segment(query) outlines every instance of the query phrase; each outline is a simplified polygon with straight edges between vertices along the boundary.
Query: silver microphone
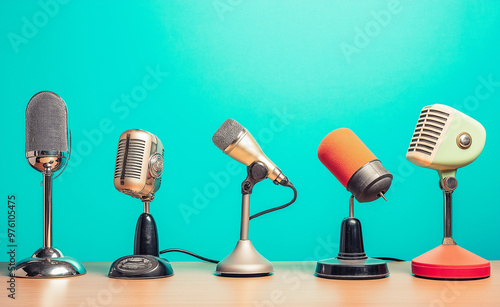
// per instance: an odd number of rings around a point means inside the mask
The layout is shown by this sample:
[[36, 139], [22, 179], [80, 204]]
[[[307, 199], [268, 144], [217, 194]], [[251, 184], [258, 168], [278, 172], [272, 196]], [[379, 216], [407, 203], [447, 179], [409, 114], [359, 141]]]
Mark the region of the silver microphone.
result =
[[44, 278], [65, 277], [85, 274], [86, 270], [80, 262], [73, 258], [65, 256], [59, 249], [53, 247], [52, 242], [52, 186], [53, 174], [62, 168], [69, 156], [68, 143], [68, 129], [66, 104], [57, 94], [47, 91], [36, 93], [30, 100], [26, 109], [26, 135], [25, 152], [28, 163], [35, 169], [43, 173], [43, 247], [37, 250], [32, 257], [21, 260], [10, 273], [14, 277]]
[[265, 155], [260, 147], [249, 131], [236, 121], [233, 119], [227, 119], [214, 134], [212, 139], [214, 144], [226, 154], [238, 161], [248, 166], [255, 162], [262, 162], [267, 168], [268, 173], [267, 177], [272, 180], [275, 184], [288, 185], [288, 179], [276, 165]]

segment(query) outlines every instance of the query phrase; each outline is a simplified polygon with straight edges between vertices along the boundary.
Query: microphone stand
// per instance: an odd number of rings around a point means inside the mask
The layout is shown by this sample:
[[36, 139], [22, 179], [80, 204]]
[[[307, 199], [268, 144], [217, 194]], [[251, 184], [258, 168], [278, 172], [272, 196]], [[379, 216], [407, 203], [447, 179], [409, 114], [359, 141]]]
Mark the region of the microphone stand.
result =
[[150, 204], [152, 198], [143, 199], [144, 211], [140, 216], [137, 222], [134, 243], [134, 254], [122, 257], [116, 260], [111, 266], [108, 277], [112, 278], [129, 279], [146, 279], [168, 277], [174, 275], [173, 270], [169, 262], [165, 259], [159, 257], [159, 248], [157, 227], [154, 219], [150, 212]]
[[383, 278], [389, 276], [389, 271], [386, 262], [378, 259], [367, 257], [365, 253], [360, 221], [354, 217], [354, 194], [349, 199], [349, 217], [344, 218], [341, 225], [341, 233], [339, 253], [337, 257], [318, 261], [315, 272], [318, 277], [337, 279], [374, 279]]
[[242, 200], [241, 227], [240, 232], [240, 238], [234, 250], [225, 258], [218, 263], [215, 273], [227, 277], [247, 277], [266, 276], [273, 272], [273, 267], [271, 263], [259, 253], [253, 246], [251, 242], [248, 238], [249, 234], [249, 220], [250, 198], [254, 185], [267, 177], [268, 171], [267, 167], [262, 162], [255, 162], [247, 167], [247, 177], [243, 182], [241, 186]]
[[444, 224], [444, 237], [441, 245], [417, 257], [412, 260], [412, 273], [416, 276], [437, 279], [455, 279], [459, 280], [470, 279], [485, 278], [490, 276], [490, 265], [489, 261], [459, 246], [452, 237], [452, 195], [458, 184], [457, 180], [453, 175], [445, 177], [439, 180], [439, 186], [443, 193], [443, 202], [444, 208], [443, 212]]
[[67, 277], [86, 274], [86, 271], [83, 265], [77, 260], [71, 257], [64, 256], [62, 252], [58, 249], [53, 247], [52, 240], [52, 187], [53, 173], [59, 169], [65, 159], [63, 152], [28, 152], [27, 157], [31, 166], [43, 173], [43, 247], [39, 248], [30, 258], [22, 259], [9, 274], [14, 277], [41, 278], [46, 278]]

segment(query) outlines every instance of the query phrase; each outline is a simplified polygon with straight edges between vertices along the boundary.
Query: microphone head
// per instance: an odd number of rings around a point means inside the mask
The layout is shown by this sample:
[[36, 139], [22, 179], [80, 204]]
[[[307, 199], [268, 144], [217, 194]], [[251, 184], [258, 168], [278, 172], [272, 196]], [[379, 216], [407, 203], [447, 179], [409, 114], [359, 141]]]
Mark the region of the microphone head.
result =
[[277, 184], [283, 184], [288, 183], [288, 180], [281, 171], [263, 152], [261, 148], [248, 130], [243, 127], [243, 126], [233, 119], [227, 119], [214, 134], [212, 139], [215, 145], [225, 153], [234, 159], [247, 166], [248, 166], [255, 162], [261, 162], [266, 166], [268, 173], [267, 177], [272, 180]]
[[26, 119], [26, 129], [25, 152], [28, 163], [35, 169], [41, 172], [56, 172], [64, 165], [68, 151], [68, 137], [67, 108], [65, 102], [55, 93], [48, 91], [43, 91], [34, 95], [30, 100], [27, 106], [25, 115]]
[[321, 142], [318, 149], [318, 156], [320, 160], [341, 183], [345, 187], [352, 193], [359, 202], [363, 202], [372, 201], [380, 197], [387, 192], [391, 184], [393, 176], [383, 167], [381, 163], [352, 130], [345, 128], [340, 128], [329, 133]]
[[114, 184], [116, 189], [121, 192], [144, 201], [153, 201], [154, 195], [161, 185], [161, 176], [163, 172], [164, 161], [164, 149], [162, 144], [158, 137], [148, 132], [138, 129], [133, 129], [123, 132], [119, 138], [114, 177]]
[[239, 135], [245, 132], [247, 130], [243, 126], [233, 119], [227, 119], [219, 128], [214, 134], [212, 140], [213, 142], [220, 150], [225, 151], [226, 148], [237, 140]]
[[35, 151], [43, 151], [68, 152], [68, 135], [67, 112], [67, 108], [65, 103], [59, 95], [49, 91], [43, 91], [34, 95], [30, 100], [26, 109], [26, 138], [25, 147], [26, 153]]
[[449, 106], [439, 104], [434, 104], [423, 108], [421, 112], [408, 149], [406, 156], [409, 161], [419, 166], [437, 170], [442, 178], [442, 172], [448, 172], [454, 176], [458, 168], [468, 165], [478, 157], [484, 147], [486, 138], [486, 132], [483, 126], [479, 122], [459, 111]]

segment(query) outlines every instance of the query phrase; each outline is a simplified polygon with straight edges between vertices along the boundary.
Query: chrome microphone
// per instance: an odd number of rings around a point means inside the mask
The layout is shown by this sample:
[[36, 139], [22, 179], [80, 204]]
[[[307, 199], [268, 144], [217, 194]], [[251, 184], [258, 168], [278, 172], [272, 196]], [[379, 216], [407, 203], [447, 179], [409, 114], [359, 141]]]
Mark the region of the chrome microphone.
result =
[[253, 162], [262, 162], [267, 168], [267, 177], [272, 180], [275, 184], [288, 185], [289, 183], [288, 179], [282, 172], [263, 152], [261, 148], [248, 130], [236, 121], [233, 119], [227, 119], [214, 134], [212, 139], [214, 144], [227, 155], [249, 167]]
[[164, 148], [158, 137], [148, 132], [137, 129], [133, 129], [123, 132], [119, 139], [115, 168], [114, 179], [115, 188], [119, 191], [135, 198], [139, 198], [144, 202], [148, 202], [154, 199], [154, 195], [160, 188], [164, 162], [163, 163]]
[[166, 259], [159, 257], [159, 247], [157, 227], [153, 217], [150, 213], [149, 205], [160, 187], [164, 164], [164, 148], [159, 138], [154, 134], [138, 129], [131, 129], [122, 133], [119, 139], [114, 176], [114, 185], [117, 190], [132, 197], [141, 199], [144, 205], [144, 212], [140, 215], [136, 227], [134, 246], [134, 254], [118, 258], [111, 267], [107, 277], [126, 279], [143, 279], [168, 277], [174, 274], [171, 266]]
[[27, 258], [19, 262], [11, 272], [12, 277], [44, 278], [65, 277], [85, 274], [86, 270], [80, 262], [73, 258], [64, 256], [60, 250], [53, 247], [52, 242], [52, 186], [53, 174], [62, 169], [69, 157], [67, 111], [66, 103], [57, 94], [47, 91], [36, 93], [30, 100], [26, 109], [26, 141], [25, 145], [27, 162], [35, 169], [43, 173], [43, 247], [37, 250], [31, 258]]

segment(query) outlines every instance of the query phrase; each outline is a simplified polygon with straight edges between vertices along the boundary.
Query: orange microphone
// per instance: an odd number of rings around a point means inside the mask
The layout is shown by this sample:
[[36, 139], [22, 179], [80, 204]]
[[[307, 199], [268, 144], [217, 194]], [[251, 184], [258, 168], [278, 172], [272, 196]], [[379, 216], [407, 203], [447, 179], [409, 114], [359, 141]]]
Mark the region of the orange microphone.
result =
[[383, 278], [389, 276], [389, 272], [386, 262], [379, 259], [370, 258], [365, 255], [360, 221], [354, 217], [354, 198], [360, 202], [370, 202], [384, 196], [391, 184], [393, 175], [383, 167], [381, 163], [351, 129], [341, 128], [330, 132], [321, 142], [318, 151], [319, 159], [352, 195], [349, 204], [349, 217], [344, 218], [341, 225], [341, 233], [339, 253], [337, 257], [317, 261], [316, 276], [325, 278], [340, 279], [370, 279]]
[[321, 142], [318, 149], [318, 158], [342, 184], [350, 192], [354, 195], [357, 201], [362, 202], [367, 202], [375, 200], [382, 196], [385, 199], [384, 195], [389, 188], [391, 184], [393, 176], [383, 167], [380, 161], [376, 157], [357, 136], [353, 131], [347, 128], [339, 128], [329, 133]]

